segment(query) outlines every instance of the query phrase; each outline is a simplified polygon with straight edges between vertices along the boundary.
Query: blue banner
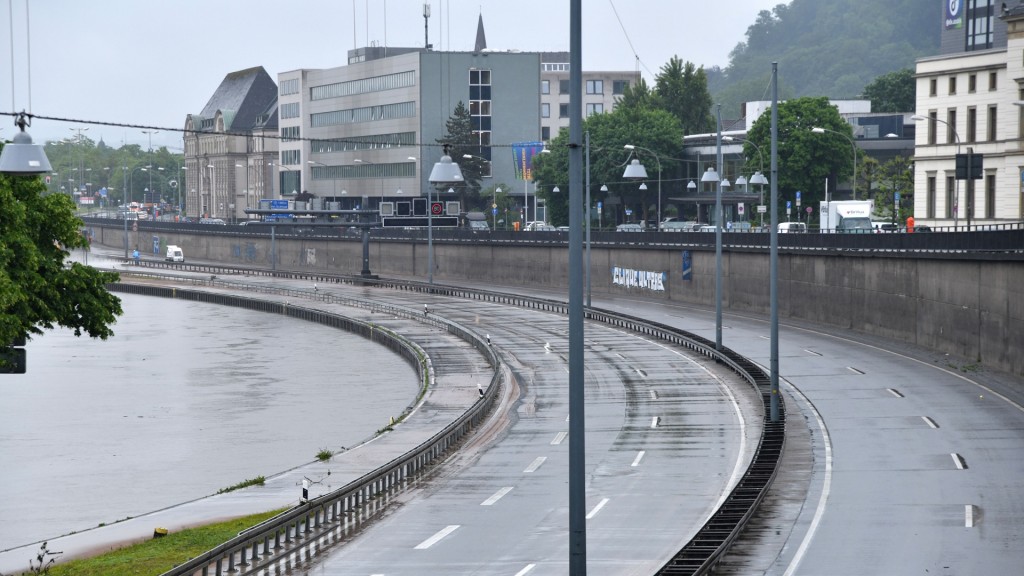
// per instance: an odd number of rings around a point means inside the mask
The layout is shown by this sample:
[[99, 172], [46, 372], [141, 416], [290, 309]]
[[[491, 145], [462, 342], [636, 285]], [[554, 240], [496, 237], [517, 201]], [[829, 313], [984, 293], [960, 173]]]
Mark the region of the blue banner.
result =
[[516, 179], [533, 181], [532, 164], [533, 157], [544, 149], [544, 142], [524, 142], [522, 143], [512, 143], [512, 149], [514, 157], [515, 175]]

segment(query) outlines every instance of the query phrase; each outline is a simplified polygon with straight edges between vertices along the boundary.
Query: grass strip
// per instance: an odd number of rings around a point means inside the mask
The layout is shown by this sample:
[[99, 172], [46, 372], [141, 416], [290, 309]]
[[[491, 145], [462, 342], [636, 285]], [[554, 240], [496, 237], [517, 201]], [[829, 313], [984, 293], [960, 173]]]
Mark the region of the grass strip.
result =
[[280, 509], [171, 533], [164, 537], [153, 539], [95, 557], [64, 562], [58, 561], [49, 570], [50, 576], [156, 576], [233, 538], [241, 531], [260, 523], [284, 511]]

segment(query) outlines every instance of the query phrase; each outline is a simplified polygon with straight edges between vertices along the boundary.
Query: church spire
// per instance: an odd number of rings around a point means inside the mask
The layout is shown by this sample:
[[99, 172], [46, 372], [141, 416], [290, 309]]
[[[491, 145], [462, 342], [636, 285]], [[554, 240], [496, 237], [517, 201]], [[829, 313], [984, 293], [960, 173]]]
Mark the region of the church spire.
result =
[[478, 27], [476, 37], [475, 47], [474, 52], [481, 52], [487, 49], [486, 39], [485, 35], [483, 22], [482, 17], [482, 13], [481, 11], [478, 21]]

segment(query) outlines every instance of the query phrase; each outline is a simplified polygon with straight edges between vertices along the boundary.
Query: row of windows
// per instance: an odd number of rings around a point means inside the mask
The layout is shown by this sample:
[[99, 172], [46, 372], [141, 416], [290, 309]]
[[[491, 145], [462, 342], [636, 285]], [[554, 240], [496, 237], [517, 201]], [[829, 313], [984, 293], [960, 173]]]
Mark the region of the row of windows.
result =
[[295, 94], [299, 93], [300, 89], [300, 79], [289, 79], [287, 80], [282, 80], [280, 86], [279, 91], [280, 95], [288, 95]]
[[967, 0], [966, 9], [966, 22], [967, 26], [966, 43], [966, 51], [979, 50], [993, 48], [994, 0]]
[[311, 127], [321, 127], [403, 118], [415, 117], [416, 113], [415, 102], [410, 101], [392, 104], [380, 105], [312, 114], [310, 120]]
[[542, 63], [542, 70], [545, 72], [566, 72], [570, 71], [570, 63]]
[[280, 160], [282, 165], [297, 165], [301, 163], [301, 150], [282, 150], [280, 153]]
[[280, 119], [296, 118], [300, 116], [300, 107], [299, 103], [285, 103], [280, 105], [280, 111], [279, 113]]
[[[973, 73], [968, 75], [968, 93], [977, 93], [977, 74]], [[988, 91], [993, 91], [997, 90], [997, 73], [993, 71], [988, 73]], [[957, 76], [953, 75], [948, 78], [948, 94], [953, 95], [957, 94]], [[937, 96], [938, 78], [931, 78], [929, 82], [929, 96]]]
[[[589, 116], [593, 114], [599, 114], [604, 112], [604, 103], [587, 103], [585, 106], [585, 115]], [[569, 118], [569, 104], [559, 104], [559, 118]], [[550, 105], [547, 103], [541, 103], [541, 118], [550, 118]]]
[[416, 142], [416, 132], [404, 132], [400, 133], [378, 134], [347, 138], [327, 140], [312, 140], [311, 149], [311, 154], [368, 150], [375, 150], [395, 148], [405, 146], [414, 146]]
[[320, 100], [389, 90], [393, 89], [410, 87], [415, 85], [416, 80], [414, 71], [407, 71], [398, 73], [319, 86], [311, 88], [310, 93], [311, 100]]
[[323, 166], [315, 165], [311, 167], [311, 177], [315, 180], [352, 179], [405, 178], [415, 177], [416, 163], [412, 161], [396, 163], [363, 164]]
[[[962, 133], [956, 130], [957, 122], [957, 109], [953, 108], [947, 110], [945, 120], [941, 121], [938, 117], [938, 111], [929, 111], [928, 133], [927, 142], [931, 146], [938, 143], [937, 129], [939, 123], [943, 123], [946, 129], [945, 144], [968, 144], [980, 141], [978, 137], [978, 114], [977, 107], [971, 106], [967, 108], [967, 117], [965, 131]], [[997, 141], [997, 105], [987, 105], [987, 121], [985, 127], [985, 141], [992, 142]]]
[[301, 130], [300, 126], [289, 126], [285, 127], [280, 127], [280, 135], [282, 141], [290, 141], [298, 139], [301, 137]]
[[[966, 216], [966, 212], [970, 210], [972, 216], [994, 219], [996, 214], [996, 176], [992, 174], [986, 174], [984, 180], [984, 215], [979, 214], [976, 210], [975, 180], [967, 180], [964, 192], [964, 209], [959, 209], [959, 191], [955, 177], [951, 175], [945, 177], [945, 195], [944, 218], [949, 219]], [[927, 180], [925, 210], [925, 217], [929, 219], [936, 219], [936, 195], [937, 179], [935, 175], [928, 175]]]
[[469, 71], [469, 86], [491, 86], [491, 70], [481, 70], [473, 69]]
[[[585, 80], [585, 93], [591, 95], [604, 95], [604, 80]], [[627, 80], [612, 80], [612, 91], [613, 95], [622, 95], [631, 83]], [[559, 94], [569, 94], [570, 86], [570, 80], [563, 79], [559, 81]], [[550, 80], [541, 80], [541, 93], [546, 95], [550, 93]]]

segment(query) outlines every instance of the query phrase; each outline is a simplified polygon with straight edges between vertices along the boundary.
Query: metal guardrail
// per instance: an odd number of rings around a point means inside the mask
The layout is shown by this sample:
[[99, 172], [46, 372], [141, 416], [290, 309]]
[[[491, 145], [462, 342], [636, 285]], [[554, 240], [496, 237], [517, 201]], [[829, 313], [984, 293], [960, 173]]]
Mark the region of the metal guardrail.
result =
[[[345, 534], [354, 527], [352, 522], [373, 516], [419, 472], [453, 448], [484, 417], [474, 411], [487, 412], [493, 403], [500, 375], [497, 370], [486, 393], [486, 409], [481, 402], [443, 431], [408, 454], [330, 494], [321, 497], [280, 516], [264, 528], [250, 531], [163, 575], [172, 576], [200, 573], [207, 576], [212, 565], [216, 574], [257, 563], [260, 556], [275, 562], [274, 553], [305, 539], [322, 524], [338, 525]], [[783, 400], [779, 397], [779, 420], [770, 420], [771, 391], [769, 377], [751, 361], [728, 348], [717, 350], [714, 342], [695, 334], [659, 323], [589, 307], [585, 312], [586, 318], [635, 332], [685, 348], [723, 363], [754, 387], [762, 399], [763, 417], [762, 433], [748, 469], [721, 505], [696, 534], [657, 574], [669, 576], [708, 574], [735, 542], [756, 511], [775, 478], [785, 439], [785, 410]], [[456, 298], [479, 300], [567, 315], [569, 305], [559, 301], [473, 289], [405, 281], [368, 279], [356, 276], [313, 275], [299, 272], [262, 271], [268, 275], [296, 279], [313, 279], [321, 283], [340, 282], [422, 292]], [[491, 355], [493, 366], [498, 367], [496, 354], [472, 332], [439, 318], [433, 318]], [[204, 271], [231, 273], [236, 269], [206, 266]], [[394, 311], [421, 319], [418, 312], [396, 307]], [[211, 274], [210, 282], [216, 281], [216, 274]], [[257, 271], [244, 269], [250, 275]], [[324, 312], [310, 311], [315, 316]], [[165, 263], [153, 262], [159, 267]]]

